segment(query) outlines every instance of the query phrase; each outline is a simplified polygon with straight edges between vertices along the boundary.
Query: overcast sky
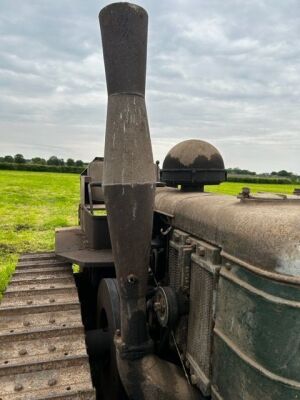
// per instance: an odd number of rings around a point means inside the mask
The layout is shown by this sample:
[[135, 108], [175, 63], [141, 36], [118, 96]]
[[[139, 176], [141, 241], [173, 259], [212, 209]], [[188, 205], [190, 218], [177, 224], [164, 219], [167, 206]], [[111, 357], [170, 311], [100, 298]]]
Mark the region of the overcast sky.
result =
[[[147, 87], [146, 99], [154, 156], [162, 161], [170, 147], [184, 139], [197, 138], [209, 141], [221, 151], [227, 167], [248, 168], [259, 172], [285, 169], [300, 173], [300, 103], [300, 0], [141, 0], [136, 3], [147, 9], [149, 17]], [[0, 155], [22, 153], [27, 157], [56, 155], [65, 159], [71, 157], [88, 161], [97, 155], [103, 155], [106, 109], [107, 98], [98, 19], [98, 10], [111, 2], [98, 0], [0, 0]]]

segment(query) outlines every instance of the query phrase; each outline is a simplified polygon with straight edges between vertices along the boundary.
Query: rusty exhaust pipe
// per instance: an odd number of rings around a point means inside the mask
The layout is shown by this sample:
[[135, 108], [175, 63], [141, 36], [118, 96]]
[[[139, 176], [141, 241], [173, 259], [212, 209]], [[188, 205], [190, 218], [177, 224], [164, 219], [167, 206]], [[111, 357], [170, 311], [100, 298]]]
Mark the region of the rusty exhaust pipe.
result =
[[[175, 399], [193, 398], [190, 388], [175, 366], [170, 365], [152, 354], [152, 344], [148, 334], [146, 319], [146, 296], [152, 227], [155, 186], [156, 179], [145, 102], [145, 79], [146, 69], [148, 16], [145, 10], [137, 5], [126, 3], [114, 3], [102, 9], [99, 15], [108, 93], [108, 100], [103, 181], [104, 193], [120, 298], [121, 331], [115, 338], [119, 374], [130, 399], [155, 399], [159, 393], [165, 399], [169, 398], [168, 393]], [[174, 397], [175, 379], [180, 383], [180, 397]], [[170, 387], [171, 370], [172, 382]]]
[[129, 353], [135, 348], [143, 352], [142, 347], [148, 353], [150, 344], [146, 328], [146, 306], [145, 299], [147, 287], [148, 268], [152, 228], [154, 194], [155, 190], [155, 175], [145, 102], [145, 81], [147, 30], [147, 14], [142, 8], [126, 3], [115, 3], [104, 8], [99, 15], [102, 37], [108, 95], [108, 101], [103, 182], [104, 196], [107, 209], [109, 226], [121, 303], [121, 329], [122, 339]]

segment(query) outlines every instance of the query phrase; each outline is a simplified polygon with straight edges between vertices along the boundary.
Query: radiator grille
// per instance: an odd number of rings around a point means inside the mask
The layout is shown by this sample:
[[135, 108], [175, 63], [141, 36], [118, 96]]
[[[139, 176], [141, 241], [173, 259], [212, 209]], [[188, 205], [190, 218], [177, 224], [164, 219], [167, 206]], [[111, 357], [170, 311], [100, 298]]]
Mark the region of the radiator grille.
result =
[[190, 291], [190, 302], [189, 323], [187, 349], [187, 352], [195, 365], [201, 370], [201, 375], [204, 374], [206, 379], [209, 380], [210, 374], [210, 363], [212, 340], [213, 316], [214, 277], [214, 275], [203, 268], [198, 264], [192, 261]]
[[169, 272], [170, 286], [173, 288], [177, 291], [179, 290], [181, 283], [181, 269], [179, 265], [179, 254], [178, 250], [171, 246], [170, 245], [169, 252]]

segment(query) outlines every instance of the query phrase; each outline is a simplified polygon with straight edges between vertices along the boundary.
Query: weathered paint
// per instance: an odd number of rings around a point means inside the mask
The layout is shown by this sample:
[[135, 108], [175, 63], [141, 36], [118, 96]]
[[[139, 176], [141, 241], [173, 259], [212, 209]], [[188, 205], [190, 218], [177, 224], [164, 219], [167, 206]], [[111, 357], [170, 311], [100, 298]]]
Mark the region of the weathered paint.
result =
[[220, 274], [216, 319], [214, 332], [213, 369], [213, 392], [218, 393], [220, 398], [227, 400], [243, 399], [247, 400], [270, 399], [274, 400], [293, 399], [300, 399], [300, 287], [272, 281], [244, 269], [236, 265], [229, 269], [223, 267]]
[[157, 188], [155, 199], [155, 209], [159, 212], [173, 216], [172, 225], [179, 229], [219, 247], [228, 254], [252, 266], [266, 274], [271, 273], [275, 274], [279, 280], [283, 279], [300, 282], [300, 200], [293, 200], [289, 202], [285, 200], [244, 202], [232, 196], [220, 195], [209, 193], [183, 193], [177, 189], [167, 188]]

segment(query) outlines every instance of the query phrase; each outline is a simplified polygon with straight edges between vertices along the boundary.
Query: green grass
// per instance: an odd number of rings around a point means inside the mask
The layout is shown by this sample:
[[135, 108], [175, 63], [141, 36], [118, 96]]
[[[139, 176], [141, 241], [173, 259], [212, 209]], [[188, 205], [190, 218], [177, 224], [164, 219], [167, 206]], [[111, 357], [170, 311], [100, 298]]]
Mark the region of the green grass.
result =
[[73, 174], [28, 172], [14, 171], [0, 171], [0, 293], [4, 290], [18, 259], [18, 255], [24, 252], [45, 251], [54, 250], [54, 232], [56, 227], [63, 227], [77, 224], [77, 211], [79, 200], [79, 175]]
[[219, 185], [213, 186], [205, 186], [205, 190], [209, 192], [213, 192], [231, 195], [238, 195], [241, 191], [243, 187], [249, 187], [252, 193], [261, 192], [271, 192], [276, 193], [293, 194], [294, 188], [298, 187], [296, 184], [256, 184], [252, 183], [230, 182], [226, 182]]
[[[4, 289], [15, 267], [19, 254], [24, 252], [47, 251], [54, 249], [54, 232], [56, 227], [65, 227], [77, 224], [77, 212], [79, 200], [79, 175], [74, 174], [29, 172], [17, 171], [0, 171], [0, 295]], [[248, 184], [227, 182], [217, 186], [206, 187], [207, 191], [237, 195], [244, 185], [250, 187], [252, 191], [265, 191], [287, 193], [293, 193], [294, 185]]]

